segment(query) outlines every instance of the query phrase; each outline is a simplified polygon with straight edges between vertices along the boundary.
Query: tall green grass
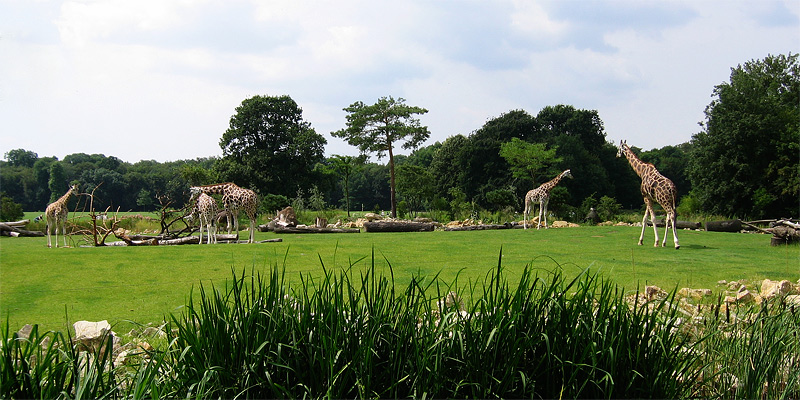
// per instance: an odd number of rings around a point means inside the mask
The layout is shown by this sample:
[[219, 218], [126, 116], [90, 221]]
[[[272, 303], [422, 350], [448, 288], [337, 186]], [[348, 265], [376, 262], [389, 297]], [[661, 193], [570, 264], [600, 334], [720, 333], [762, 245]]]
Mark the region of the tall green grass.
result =
[[[706, 315], [701, 323], [683, 318], [672, 297], [642, 304], [600, 276], [586, 272], [570, 279], [557, 272], [538, 273], [527, 267], [513, 285], [506, 279], [501, 260], [481, 281], [460, 285], [457, 278], [447, 283], [437, 277], [416, 276], [398, 291], [390, 264], [388, 275], [377, 272], [374, 253], [370, 265], [359, 272], [352, 266], [334, 273], [326, 268], [321, 278], [305, 274], [300, 285], [292, 288], [285, 280], [285, 268], [276, 265], [266, 273], [232, 273], [232, 278], [223, 284], [197, 287], [180, 313], [173, 314], [167, 328], [168, 342], [137, 365], [112, 367], [110, 345], [103, 353], [89, 356], [78, 352], [70, 336], [57, 332], [39, 333], [36, 327], [26, 340], [9, 331], [7, 322], [2, 330], [1, 398], [197, 398], [406, 397], [615, 398], [648, 397], [673, 398], [797, 398], [800, 394], [800, 313], [785, 305], [764, 303], [761, 309]], [[457, 301], [447, 304], [441, 298], [466, 298], [463, 310]]]

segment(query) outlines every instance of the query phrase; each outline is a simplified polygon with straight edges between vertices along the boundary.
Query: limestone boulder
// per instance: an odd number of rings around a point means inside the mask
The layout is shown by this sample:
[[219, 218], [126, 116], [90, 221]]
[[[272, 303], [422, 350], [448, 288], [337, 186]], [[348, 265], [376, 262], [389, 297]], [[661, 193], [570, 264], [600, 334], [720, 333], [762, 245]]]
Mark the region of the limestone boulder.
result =
[[713, 295], [712, 291], [709, 289], [699, 289], [683, 288], [678, 291], [678, 295], [684, 297], [689, 298], [700, 299], [704, 297], [709, 297]]
[[366, 213], [364, 216], [364, 220], [365, 218], [368, 222], [372, 222], [377, 220], [381, 220], [384, 218], [383, 217], [375, 213]]
[[650, 301], [652, 300], [665, 298], [667, 295], [666, 291], [655, 285], [645, 286], [645, 295], [646, 299]]
[[76, 321], [73, 325], [75, 333], [75, 343], [79, 351], [87, 351], [95, 354], [99, 351], [103, 351], [109, 337], [111, 337], [112, 345], [118, 347], [121, 339], [111, 330], [111, 326], [107, 320], [96, 322], [86, 321]]
[[766, 279], [762, 281], [760, 294], [763, 298], [767, 299], [777, 297], [782, 297], [788, 295], [795, 289], [791, 282], [787, 280], [774, 281]]

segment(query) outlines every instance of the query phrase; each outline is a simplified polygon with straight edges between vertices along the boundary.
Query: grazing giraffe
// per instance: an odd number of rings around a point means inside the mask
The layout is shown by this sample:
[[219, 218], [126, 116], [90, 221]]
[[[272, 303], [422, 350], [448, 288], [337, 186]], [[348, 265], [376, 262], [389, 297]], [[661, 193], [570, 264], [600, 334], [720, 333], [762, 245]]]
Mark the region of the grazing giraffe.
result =
[[233, 218], [234, 230], [238, 233], [238, 213], [241, 208], [248, 217], [250, 221], [250, 227], [248, 243], [254, 243], [254, 234], [258, 205], [258, 196], [251, 190], [242, 188], [231, 182], [217, 184], [192, 187], [191, 190], [193, 193], [198, 191], [207, 194], [222, 194], [222, 200], [225, 207], [230, 213]]
[[200, 244], [203, 244], [203, 228], [204, 224], [207, 234], [207, 244], [216, 243], [216, 218], [218, 207], [215, 199], [207, 194], [198, 191], [196, 196], [193, 194], [196, 199], [196, 204], [193, 210], [192, 214], [197, 214], [200, 226]]
[[52, 248], [51, 241], [51, 228], [54, 228], [55, 232], [55, 246], [58, 247], [58, 228], [61, 227], [64, 243], [64, 247], [67, 247], [66, 228], [66, 222], [69, 210], [67, 204], [69, 199], [78, 189], [78, 185], [72, 185], [68, 191], [56, 201], [48, 205], [45, 212], [47, 235], [47, 246]]
[[542, 223], [544, 217], [544, 225], [547, 230], [546, 214], [550, 196], [550, 192], [564, 177], [568, 177], [572, 178], [571, 171], [567, 169], [550, 181], [527, 193], [525, 199], [524, 220], [523, 224], [525, 229], [527, 229], [527, 222], [534, 202], [538, 201], [540, 207], [539, 219], [537, 222], [537, 231]]
[[677, 191], [673, 182], [669, 179], [660, 174], [653, 164], [647, 163], [639, 159], [632, 151], [625, 141], [620, 141], [617, 154], [617, 157], [625, 156], [633, 169], [640, 177], [642, 181], [640, 190], [646, 206], [646, 209], [642, 223], [642, 229], [638, 244], [642, 246], [648, 213], [651, 217], [655, 238], [655, 247], [659, 246], [659, 239], [655, 221], [655, 214], [653, 208], [654, 201], [661, 205], [666, 214], [664, 239], [661, 246], [665, 246], [670, 227], [672, 228], [674, 240], [675, 250], [680, 248], [676, 232], [676, 205]]

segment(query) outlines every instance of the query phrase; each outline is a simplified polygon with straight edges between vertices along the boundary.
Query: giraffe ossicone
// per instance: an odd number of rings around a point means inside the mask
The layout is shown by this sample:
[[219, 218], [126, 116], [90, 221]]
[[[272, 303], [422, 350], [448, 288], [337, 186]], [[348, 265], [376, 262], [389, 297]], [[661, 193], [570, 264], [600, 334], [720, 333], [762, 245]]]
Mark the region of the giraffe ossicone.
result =
[[71, 196], [78, 191], [78, 185], [72, 185], [68, 191], [56, 201], [48, 205], [45, 212], [47, 236], [47, 246], [52, 248], [51, 239], [51, 228], [54, 228], [55, 232], [55, 246], [58, 247], [58, 232], [60, 226], [62, 233], [64, 243], [64, 247], [67, 247], [66, 228], [66, 223], [69, 211], [67, 204]]
[[664, 238], [661, 246], [665, 246], [670, 227], [672, 228], [675, 250], [680, 248], [676, 230], [676, 211], [677, 191], [673, 182], [658, 172], [654, 165], [643, 161], [638, 158], [624, 140], [621, 140], [618, 148], [617, 157], [625, 156], [631, 166], [642, 180], [640, 189], [646, 206], [646, 210], [642, 222], [642, 229], [638, 244], [642, 246], [648, 214], [650, 215], [655, 237], [655, 247], [659, 247], [659, 238], [655, 220], [655, 214], [653, 208], [653, 202], [660, 204], [666, 213]]
[[534, 202], [539, 202], [539, 218], [537, 222], [537, 231], [540, 227], [544, 218], [544, 223], [545, 229], [549, 229], [546, 222], [546, 214], [550, 196], [550, 191], [565, 177], [573, 178], [569, 168], [550, 181], [541, 185], [537, 188], [528, 192], [525, 198], [524, 218], [523, 225], [526, 230], [530, 212]]

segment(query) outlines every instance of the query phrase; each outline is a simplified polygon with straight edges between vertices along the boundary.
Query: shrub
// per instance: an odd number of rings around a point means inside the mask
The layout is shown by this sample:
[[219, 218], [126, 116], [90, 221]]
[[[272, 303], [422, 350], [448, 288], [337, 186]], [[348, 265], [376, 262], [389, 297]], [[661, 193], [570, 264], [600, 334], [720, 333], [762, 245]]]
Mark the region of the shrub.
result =
[[0, 198], [0, 221], [16, 221], [21, 219], [24, 217], [24, 213], [20, 204], [16, 203], [9, 197], [2, 195]]
[[267, 216], [268, 215], [274, 217], [274, 213], [285, 208], [291, 204], [291, 202], [286, 196], [273, 194], [268, 194], [261, 196], [261, 208]]

